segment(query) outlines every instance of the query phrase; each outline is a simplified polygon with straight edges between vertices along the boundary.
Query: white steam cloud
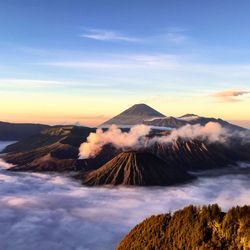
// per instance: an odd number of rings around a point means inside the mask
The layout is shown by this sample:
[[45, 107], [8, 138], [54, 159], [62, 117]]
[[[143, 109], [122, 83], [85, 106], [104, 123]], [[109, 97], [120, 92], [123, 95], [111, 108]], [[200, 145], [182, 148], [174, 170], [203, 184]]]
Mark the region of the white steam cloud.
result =
[[79, 158], [83, 159], [92, 158], [96, 156], [102, 149], [103, 146], [107, 144], [112, 144], [114, 147], [123, 149], [128, 148], [137, 148], [142, 146], [143, 142], [143, 138], [150, 133], [150, 127], [145, 125], [138, 125], [131, 128], [129, 132], [122, 132], [116, 125], [112, 125], [106, 132], [101, 129], [96, 129], [96, 133], [92, 133], [88, 136], [87, 141], [81, 144], [79, 150]]
[[0, 157], [0, 166], [1, 168], [6, 169], [10, 168], [14, 166], [13, 164], [10, 164], [6, 162], [2, 159]]
[[157, 143], [163, 144], [170, 143], [179, 138], [190, 139], [198, 139], [207, 140], [212, 143], [213, 142], [225, 142], [226, 138], [228, 134], [227, 130], [218, 123], [210, 122], [203, 126], [198, 124], [194, 125], [186, 125], [178, 129], [173, 129], [169, 135], [161, 136], [156, 136], [150, 139], [146, 138], [152, 128], [150, 126], [142, 125], [138, 125], [131, 128], [129, 132], [122, 132], [116, 125], [112, 125], [105, 133], [102, 129], [97, 129], [95, 133], [90, 133], [87, 139], [87, 142], [82, 143], [79, 149], [79, 158], [83, 159], [92, 158], [99, 154], [103, 146], [107, 144], [112, 144], [115, 148], [120, 149], [124, 149], [128, 148], [137, 149], [145, 147], [150, 147], [154, 143], [159, 142]]
[[207, 140], [211, 143], [215, 142], [219, 142], [223, 143], [226, 141], [226, 137], [229, 135], [227, 130], [220, 125], [219, 123], [213, 122], [208, 122], [208, 123], [203, 126], [202, 126], [198, 124], [192, 125], [188, 124], [178, 129], [175, 129], [171, 131], [170, 135], [166, 136], [159, 137], [155, 137], [151, 139], [151, 143], [153, 142], [157, 142], [162, 144], [166, 143], [170, 143], [173, 141], [177, 140], [178, 138], [189, 139], [193, 140], [196, 139]]

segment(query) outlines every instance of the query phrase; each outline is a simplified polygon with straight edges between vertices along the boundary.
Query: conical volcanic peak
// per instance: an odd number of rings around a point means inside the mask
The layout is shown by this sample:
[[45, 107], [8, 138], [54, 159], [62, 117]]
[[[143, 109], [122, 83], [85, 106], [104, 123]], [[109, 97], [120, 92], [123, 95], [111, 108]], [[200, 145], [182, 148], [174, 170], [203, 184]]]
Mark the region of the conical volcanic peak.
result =
[[157, 157], [149, 153], [137, 152], [132, 151], [130, 152], [123, 152], [118, 155], [97, 170], [83, 176], [83, 184], [92, 186], [99, 185], [129, 185], [152, 186], [163, 186], [170, 185], [188, 180], [192, 178], [191, 176], [184, 171], [180, 169], [172, 167]]
[[145, 104], [136, 104], [131, 107], [120, 114], [131, 115], [144, 115], [158, 117], [165, 117], [165, 116], [156, 110]]
[[134, 125], [142, 123], [146, 120], [148, 120], [156, 118], [160, 118], [165, 117], [164, 115], [149, 106], [145, 104], [136, 104], [124, 111], [118, 115], [107, 121], [102, 124], [101, 126], [105, 126], [113, 124], [120, 125]]

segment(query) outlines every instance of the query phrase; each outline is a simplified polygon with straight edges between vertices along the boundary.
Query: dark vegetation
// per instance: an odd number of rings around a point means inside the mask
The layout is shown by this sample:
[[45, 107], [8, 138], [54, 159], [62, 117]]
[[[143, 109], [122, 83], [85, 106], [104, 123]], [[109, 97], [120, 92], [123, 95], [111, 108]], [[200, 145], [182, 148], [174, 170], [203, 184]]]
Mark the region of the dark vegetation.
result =
[[128, 234], [119, 244], [115, 250], [153, 250], [202, 249], [210, 250], [219, 249], [237, 250], [238, 249], [246, 250], [250, 249], [250, 206], [236, 207], [232, 208], [226, 213], [222, 212], [218, 205], [213, 205], [198, 207], [191, 205], [183, 209], [177, 211], [173, 214], [165, 214], [154, 216], [152, 216], [136, 226]]

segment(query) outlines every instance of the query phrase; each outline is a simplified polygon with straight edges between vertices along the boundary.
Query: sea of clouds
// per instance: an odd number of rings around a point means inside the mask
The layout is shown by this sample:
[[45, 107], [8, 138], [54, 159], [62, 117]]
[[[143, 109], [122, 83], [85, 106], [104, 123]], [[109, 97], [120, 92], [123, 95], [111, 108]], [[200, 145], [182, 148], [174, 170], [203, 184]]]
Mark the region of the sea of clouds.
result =
[[90, 188], [82, 186], [76, 181], [68, 176], [60, 174], [18, 173], [6, 171], [7, 164], [0, 160], [0, 249], [11, 250], [45, 250], [49, 249], [58, 250], [112, 250], [127, 232], [139, 222], [149, 215], [172, 211], [190, 204], [202, 205], [212, 203], [217, 203], [225, 210], [232, 206], [250, 204], [250, 170], [245, 164], [241, 174], [234, 171], [230, 174], [224, 175], [201, 173], [196, 181], [185, 185], [170, 187], [155, 188], [95, 187]]

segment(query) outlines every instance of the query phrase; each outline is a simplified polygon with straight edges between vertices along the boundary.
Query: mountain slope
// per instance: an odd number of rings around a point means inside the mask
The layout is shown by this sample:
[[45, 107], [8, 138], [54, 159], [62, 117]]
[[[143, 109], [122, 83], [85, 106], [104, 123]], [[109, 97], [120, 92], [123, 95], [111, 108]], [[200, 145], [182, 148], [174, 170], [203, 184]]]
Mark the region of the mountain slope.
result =
[[250, 206], [238, 207], [230, 209], [227, 213], [223, 213], [220, 208], [216, 205], [205, 206], [201, 208], [195, 207], [191, 205], [181, 210], [176, 211], [173, 215], [167, 214], [152, 216], [136, 226], [124, 238], [117, 247], [116, 250], [140, 250], [149, 249], [166, 250], [189, 249], [202, 249], [206, 250], [215, 249], [240, 249], [245, 250], [250, 249]]
[[66, 171], [90, 169], [94, 169], [101, 166], [115, 155], [116, 151], [109, 147], [104, 147], [101, 153], [94, 159], [78, 160], [79, 147], [82, 142], [85, 141], [90, 132], [94, 132], [94, 129], [85, 127], [73, 127], [68, 126], [61, 128], [52, 128], [41, 132], [41, 133], [11, 145], [7, 147], [4, 151], [6, 153], [3, 157], [6, 161], [15, 165], [16, 165], [9, 170], [16, 171]]
[[174, 128], [179, 128], [183, 126], [188, 124], [193, 125], [198, 124], [203, 126], [209, 122], [213, 122], [218, 123], [223, 127], [231, 131], [242, 131], [246, 130], [246, 129], [236, 125], [230, 123], [221, 119], [212, 118], [206, 117], [202, 117], [192, 114], [187, 114], [178, 118], [174, 117], [166, 117], [154, 119], [150, 121], [144, 121], [143, 124], [153, 126], [165, 127]]
[[130, 185], [153, 186], [151, 185], [161, 186], [170, 185], [192, 179], [192, 176], [187, 173], [179, 168], [175, 168], [153, 155], [149, 153], [136, 152], [133, 151], [129, 152], [124, 152], [115, 157], [100, 168], [88, 174], [81, 176], [83, 184], [92, 186], [99, 185]]
[[178, 119], [174, 117], [170, 116], [171, 117], [158, 118], [150, 120], [146, 121], [148, 120], [143, 121], [143, 124], [151, 126], [162, 127], [175, 128], [179, 128], [187, 124], [187, 122], [183, 120]]
[[199, 117], [195, 119], [191, 119], [191, 120], [187, 122], [192, 125], [194, 124], [198, 124], [203, 125], [203, 126], [209, 122], [213, 122], [218, 123], [223, 127], [231, 131], [243, 131], [248, 129], [246, 129], [241, 127], [230, 123], [226, 121], [219, 118], [218, 119], [214, 118], [204, 117]]
[[0, 140], [7, 140], [11, 141], [11, 140], [15, 141], [20, 140], [39, 133], [43, 130], [50, 127], [49, 125], [40, 124], [24, 123], [15, 123], [1, 122], [0, 120]]
[[[162, 144], [156, 143], [149, 148], [148, 147], [148, 151], [172, 165], [178, 167], [180, 167], [187, 171], [193, 171], [210, 169], [224, 167], [230, 164], [235, 164], [236, 161], [244, 155], [239, 156], [237, 146], [228, 147], [220, 143], [209, 143], [205, 141], [185, 139], [180, 139], [176, 140], [173, 140], [172, 143]], [[248, 158], [250, 160], [250, 154]]]
[[108, 126], [113, 124], [120, 125], [134, 125], [143, 123], [143, 121], [161, 117], [165, 117], [164, 115], [152, 108], [145, 104], [136, 104], [124, 111], [118, 115], [100, 125], [102, 127]]
[[151, 126], [160, 127], [175, 128], [179, 128], [185, 125], [190, 124], [192, 125], [197, 124], [204, 125], [210, 122], [214, 122], [218, 123], [223, 127], [228, 129], [232, 131], [242, 131], [247, 130], [239, 126], [235, 125], [223, 120], [210, 117], [204, 117], [193, 114], [187, 114], [180, 117], [172, 117], [174, 116], [167, 117], [161, 113], [145, 104], [136, 104], [114, 117], [100, 125], [100, 127], [107, 127], [113, 124], [124, 126], [129, 126], [139, 124], [143, 124]]

